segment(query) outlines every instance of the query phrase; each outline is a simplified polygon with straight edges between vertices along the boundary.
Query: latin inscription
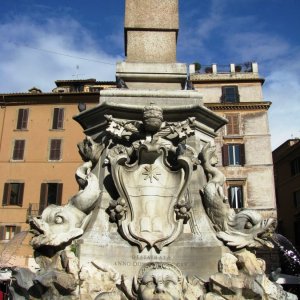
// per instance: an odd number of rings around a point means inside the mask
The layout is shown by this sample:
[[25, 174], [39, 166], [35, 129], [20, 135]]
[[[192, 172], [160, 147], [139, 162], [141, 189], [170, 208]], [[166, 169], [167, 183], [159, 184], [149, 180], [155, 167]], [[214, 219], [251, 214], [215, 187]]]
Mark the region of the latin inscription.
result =
[[172, 257], [168, 256], [164, 256], [150, 255], [135, 255], [131, 257], [133, 258], [131, 259], [136, 260], [172, 260]]
[[[139, 266], [139, 267], [145, 264], [147, 262], [143, 261], [135, 261], [131, 262], [127, 261], [115, 261], [114, 264], [114, 266], [125, 267], [134, 267]], [[180, 268], [185, 268], [189, 266], [190, 264], [187, 262], [171, 262], [175, 265]]]

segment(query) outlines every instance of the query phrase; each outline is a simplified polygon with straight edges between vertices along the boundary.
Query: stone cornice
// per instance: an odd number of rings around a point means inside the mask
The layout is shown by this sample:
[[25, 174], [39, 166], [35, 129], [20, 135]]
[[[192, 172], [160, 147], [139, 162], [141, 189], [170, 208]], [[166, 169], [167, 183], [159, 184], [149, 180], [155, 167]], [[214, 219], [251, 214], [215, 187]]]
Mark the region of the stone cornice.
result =
[[210, 109], [214, 111], [233, 110], [250, 110], [257, 109], [268, 110], [270, 107], [272, 103], [269, 101], [265, 101], [267, 102], [249, 102], [229, 103], [204, 103], [205, 106]]
[[216, 74], [191, 74], [190, 76], [190, 80], [191, 80], [193, 84], [202, 83], [209, 83], [213, 82], [218, 83], [229, 83], [234, 82], [232, 83], [245, 82], [259, 82], [262, 84], [264, 83], [265, 79], [260, 77], [257, 73], [237, 73], [233, 74], [227, 73], [225, 74], [220, 73]]
[[0, 94], [0, 106], [23, 105], [45, 104], [74, 103], [82, 102], [87, 103], [99, 103], [99, 92], [76, 92], [74, 93], [38, 93], [34, 94], [30, 93], [20, 93], [4, 94]]

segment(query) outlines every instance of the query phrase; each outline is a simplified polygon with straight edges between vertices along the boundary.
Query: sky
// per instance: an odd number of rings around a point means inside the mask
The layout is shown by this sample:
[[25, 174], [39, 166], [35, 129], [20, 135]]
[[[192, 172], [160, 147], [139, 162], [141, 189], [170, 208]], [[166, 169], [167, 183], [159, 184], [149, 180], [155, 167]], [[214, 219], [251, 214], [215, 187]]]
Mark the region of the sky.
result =
[[[237, 64], [252, 61], [258, 62], [260, 76], [266, 79], [263, 89], [264, 100], [273, 102], [269, 112], [269, 118], [273, 150], [288, 139], [300, 136], [300, 0], [179, 0], [180, 27], [177, 51], [177, 62], [190, 63], [199, 62], [203, 65], [214, 63], [221, 65]], [[0, 93], [27, 92], [33, 85], [49, 93], [55, 86], [54, 81], [60, 79], [95, 78], [100, 81], [115, 80], [115, 62], [124, 60], [124, 0], [113, 0], [109, 1], [91, 0], [87, 1], [79, 0], [2, 0], [0, 14]]]

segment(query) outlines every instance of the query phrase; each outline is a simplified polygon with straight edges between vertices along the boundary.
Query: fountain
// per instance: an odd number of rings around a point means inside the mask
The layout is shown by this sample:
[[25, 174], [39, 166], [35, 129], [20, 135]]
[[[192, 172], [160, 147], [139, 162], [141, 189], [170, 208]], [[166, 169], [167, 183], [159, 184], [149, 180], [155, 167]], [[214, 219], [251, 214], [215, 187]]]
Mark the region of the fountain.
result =
[[81, 113], [74, 118], [83, 128], [87, 138], [77, 146], [84, 162], [76, 171], [76, 179], [81, 189], [65, 206], [51, 205], [45, 209], [40, 217], [31, 219], [31, 227], [35, 235], [31, 243], [35, 251], [35, 258], [41, 269], [35, 274], [22, 269], [15, 272], [16, 281], [12, 290], [16, 299], [131, 299], [187, 299], [191, 300], [246, 299], [297, 299], [294, 295], [284, 291], [281, 286], [269, 280], [265, 272], [265, 262], [255, 256], [252, 250], [263, 247], [274, 247], [270, 239], [276, 225], [276, 220], [262, 217], [257, 211], [246, 209], [237, 213], [231, 208], [223, 191], [225, 177], [216, 166], [217, 158], [214, 143], [217, 130], [226, 124], [225, 120], [203, 106], [201, 94], [195, 90], [185, 89], [187, 74], [186, 64], [176, 63], [176, 44], [178, 32], [178, 1], [144, 0], [127, 0], [125, 19], [125, 50], [127, 58], [125, 62], [118, 63], [116, 75], [119, 88], [100, 91], [99, 105]]

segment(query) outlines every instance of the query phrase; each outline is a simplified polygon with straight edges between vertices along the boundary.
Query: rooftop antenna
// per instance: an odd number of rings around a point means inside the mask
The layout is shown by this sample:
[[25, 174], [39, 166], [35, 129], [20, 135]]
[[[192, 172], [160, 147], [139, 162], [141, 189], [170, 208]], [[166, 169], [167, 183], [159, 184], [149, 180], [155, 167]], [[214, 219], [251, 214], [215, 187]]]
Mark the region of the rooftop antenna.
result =
[[79, 65], [76, 65], [76, 73], [72, 75], [72, 77], [76, 77], [76, 79], [79, 79], [79, 76], [83, 76], [86, 74], [79, 74]]

